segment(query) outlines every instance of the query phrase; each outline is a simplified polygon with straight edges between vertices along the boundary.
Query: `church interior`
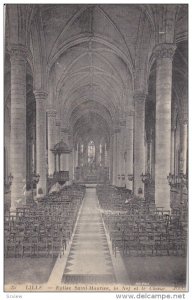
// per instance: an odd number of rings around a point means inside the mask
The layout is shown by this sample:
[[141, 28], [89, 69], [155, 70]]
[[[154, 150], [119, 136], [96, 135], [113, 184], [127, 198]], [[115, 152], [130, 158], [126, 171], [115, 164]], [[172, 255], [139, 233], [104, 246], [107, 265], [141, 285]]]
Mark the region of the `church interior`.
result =
[[4, 37], [4, 283], [8, 291], [13, 283], [17, 287], [27, 284], [45, 284], [62, 289], [62, 284], [103, 284], [108, 288], [114, 284], [123, 284], [131, 286], [150, 286], [187, 289], [188, 225], [188, 6], [184, 4], [6, 4], [5, 8]]

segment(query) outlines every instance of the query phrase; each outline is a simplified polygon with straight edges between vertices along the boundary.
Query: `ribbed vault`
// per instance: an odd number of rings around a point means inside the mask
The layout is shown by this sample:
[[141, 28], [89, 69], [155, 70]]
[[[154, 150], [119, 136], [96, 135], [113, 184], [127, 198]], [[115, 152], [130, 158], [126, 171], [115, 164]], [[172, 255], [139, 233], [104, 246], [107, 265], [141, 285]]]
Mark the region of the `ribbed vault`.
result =
[[88, 112], [84, 114], [76, 121], [73, 131], [74, 141], [74, 142], [78, 140], [79, 136], [82, 140], [86, 141], [91, 140], [96, 140], [94, 139], [101, 140], [103, 137], [109, 144], [110, 138], [110, 128], [109, 128], [107, 123], [104, 118], [99, 115], [98, 113], [94, 112]]

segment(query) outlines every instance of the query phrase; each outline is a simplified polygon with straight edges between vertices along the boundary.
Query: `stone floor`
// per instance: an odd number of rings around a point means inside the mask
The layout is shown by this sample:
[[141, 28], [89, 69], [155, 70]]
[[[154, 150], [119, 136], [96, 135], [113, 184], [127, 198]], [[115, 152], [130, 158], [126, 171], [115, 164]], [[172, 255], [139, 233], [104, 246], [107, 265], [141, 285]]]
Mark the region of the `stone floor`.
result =
[[140, 283], [151, 285], [160, 286], [173, 286], [186, 287], [186, 276], [187, 262], [185, 257], [169, 256], [161, 256], [163, 257], [157, 256], [159, 257], [124, 257], [124, 261], [128, 274], [129, 279], [127, 284], [133, 285], [137, 285]]
[[50, 274], [51, 273], [56, 260], [55, 258], [7, 258], [4, 262], [4, 283], [7, 284], [25, 284], [23, 283], [40, 284], [45, 283], [48, 281]]
[[88, 188], [85, 197], [83, 205], [74, 236], [72, 244], [64, 271], [62, 282], [67, 283], [113, 283], [116, 281], [112, 262], [105, 232], [100, 212], [99, 211], [98, 203], [96, 200], [96, 195], [95, 188]]

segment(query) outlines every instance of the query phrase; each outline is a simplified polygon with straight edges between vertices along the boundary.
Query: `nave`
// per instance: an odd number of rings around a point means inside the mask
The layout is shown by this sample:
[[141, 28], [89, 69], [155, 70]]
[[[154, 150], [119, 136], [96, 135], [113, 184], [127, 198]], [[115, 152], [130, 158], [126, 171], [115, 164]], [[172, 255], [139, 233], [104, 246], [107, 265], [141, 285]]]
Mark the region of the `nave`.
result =
[[113, 282], [137, 285], [143, 281], [147, 284], [186, 287], [188, 244], [188, 57], [188, 4], [182, 4], [50, 4], [7, 4], [5, 12], [4, 59], [4, 218], [5, 283], [9, 292], [13, 284], [19, 285], [27, 283], [44, 284], [67, 284], [71, 282]]

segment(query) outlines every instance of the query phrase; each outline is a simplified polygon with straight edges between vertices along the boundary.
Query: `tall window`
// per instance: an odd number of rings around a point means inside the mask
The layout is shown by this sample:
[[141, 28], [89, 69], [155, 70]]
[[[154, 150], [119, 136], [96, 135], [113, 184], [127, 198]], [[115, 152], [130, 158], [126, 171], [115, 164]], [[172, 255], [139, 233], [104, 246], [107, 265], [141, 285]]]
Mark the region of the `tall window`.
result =
[[90, 141], [88, 144], [88, 163], [91, 164], [95, 161], [95, 145], [93, 141]]
[[84, 148], [82, 143], [81, 146], [81, 154], [83, 154], [83, 148]]
[[6, 183], [7, 177], [7, 152], [5, 146], [4, 148], [4, 185]]

